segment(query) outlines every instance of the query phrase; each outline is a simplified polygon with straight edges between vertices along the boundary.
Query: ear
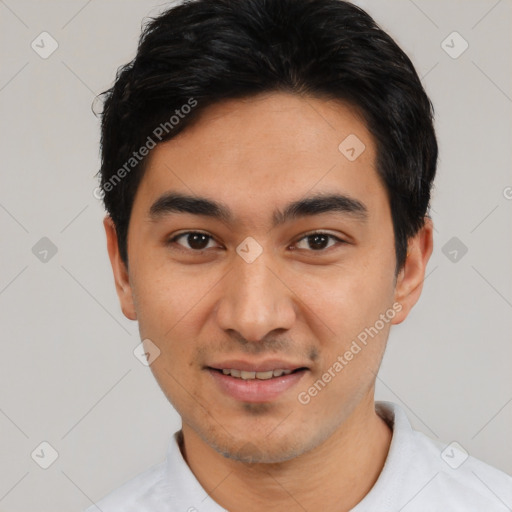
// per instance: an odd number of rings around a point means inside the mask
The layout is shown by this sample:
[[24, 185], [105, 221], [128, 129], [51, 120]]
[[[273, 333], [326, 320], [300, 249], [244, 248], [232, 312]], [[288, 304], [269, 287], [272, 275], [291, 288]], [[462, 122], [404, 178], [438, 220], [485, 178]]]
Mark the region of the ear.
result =
[[426, 216], [424, 225], [415, 236], [409, 239], [406, 261], [403, 267], [398, 274], [395, 289], [395, 302], [401, 304], [402, 308], [392, 321], [393, 324], [400, 324], [407, 316], [420, 297], [425, 277], [426, 266], [433, 250], [433, 227], [432, 220]]
[[133, 320], [137, 319], [133, 298], [131, 286], [129, 280], [129, 275], [125, 264], [120, 255], [116, 230], [114, 223], [110, 216], [106, 216], [103, 222], [106, 234], [107, 242], [107, 248], [114, 276], [115, 284], [121, 307], [123, 313], [128, 319]]

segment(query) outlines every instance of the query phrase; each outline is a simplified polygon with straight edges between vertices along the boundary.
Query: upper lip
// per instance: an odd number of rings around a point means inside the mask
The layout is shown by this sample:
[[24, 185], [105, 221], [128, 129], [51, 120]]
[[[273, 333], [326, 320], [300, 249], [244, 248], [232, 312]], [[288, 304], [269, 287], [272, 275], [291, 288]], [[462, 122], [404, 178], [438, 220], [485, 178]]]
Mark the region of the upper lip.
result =
[[292, 363], [277, 359], [270, 360], [266, 360], [259, 362], [250, 362], [242, 360], [229, 360], [213, 363], [206, 367], [219, 370], [226, 369], [236, 369], [244, 371], [257, 372], [264, 372], [277, 369], [288, 370], [292, 371], [301, 368], [307, 368], [305, 365]]

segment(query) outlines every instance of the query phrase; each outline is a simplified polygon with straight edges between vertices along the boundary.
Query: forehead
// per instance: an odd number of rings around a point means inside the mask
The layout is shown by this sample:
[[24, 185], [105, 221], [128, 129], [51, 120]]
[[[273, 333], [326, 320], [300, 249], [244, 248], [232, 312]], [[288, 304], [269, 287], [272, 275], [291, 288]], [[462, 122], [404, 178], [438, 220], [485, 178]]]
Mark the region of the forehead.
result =
[[340, 102], [280, 93], [273, 93], [244, 99], [226, 101], [205, 109], [198, 121], [174, 138], [155, 147], [148, 157], [146, 171], [137, 193], [134, 210], [143, 203], [146, 210], [150, 207], [150, 203], [169, 190], [200, 196], [215, 198], [254, 219], [261, 218], [265, 210], [270, 216], [277, 206], [313, 193], [340, 193], [368, 203], [369, 209], [384, 207], [378, 202], [387, 196], [376, 170], [376, 151], [374, 141], [357, 109]]

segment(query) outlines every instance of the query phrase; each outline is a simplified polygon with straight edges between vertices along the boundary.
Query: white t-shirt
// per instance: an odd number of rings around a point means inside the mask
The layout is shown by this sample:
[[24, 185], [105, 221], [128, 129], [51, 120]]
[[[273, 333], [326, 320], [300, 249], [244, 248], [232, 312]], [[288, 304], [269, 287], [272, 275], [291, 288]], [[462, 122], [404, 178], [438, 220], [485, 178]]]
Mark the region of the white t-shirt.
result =
[[[351, 510], [355, 512], [503, 512], [512, 510], [512, 477], [470, 456], [456, 442], [445, 445], [413, 430], [403, 410], [395, 404], [388, 402], [376, 402], [377, 413], [392, 427], [393, 435], [387, 459], [376, 483], [360, 503]], [[175, 433], [171, 439], [165, 461], [150, 468], [111, 493], [84, 512], [98, 512], [98, 508], [103, 512], [227, 512], [210, 498], [194, 476], [182, 456]]]

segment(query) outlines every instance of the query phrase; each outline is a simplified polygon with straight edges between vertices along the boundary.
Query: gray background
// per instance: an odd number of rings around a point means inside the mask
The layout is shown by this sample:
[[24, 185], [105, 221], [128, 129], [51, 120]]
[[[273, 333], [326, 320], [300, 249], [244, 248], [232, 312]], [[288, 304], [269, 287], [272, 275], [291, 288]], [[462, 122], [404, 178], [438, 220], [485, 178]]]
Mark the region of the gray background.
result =
[[[2, 151], [0, 201], [1, 252], [0, 283], [1, 348], [0, 373], [0, 510], [4, 512], [34, 511], [80, 511], [123, 482], [163, 459], [170, 436], [179, 426], [179, 419], [149, 372], [132, 353], [139, 342], [137, 324], [124, 318], [119, 308], [105, 246], [102, 204], [93, 196], [98, 160], [99, 123], [90, 110], [95, 95], [111, 85], [116, 68], [133, 57], [143, 17], [158, 14], [164, 5], [147, 0], [0, 1], [0, 118]], [[421, 300], [405, 323], [393, 329], [377, 385], [377, 398], [402, 404], [416, 429], [447, 443], [455, 440], [471, 454], [512, 474], [512, 342], [512, 283], [511, 66], [512, 1], [420, 1], [359, 1], [411, 56], [434, 103], [441, 160], [433, 202], [435, 246]], [[31, 41], [50, 49], [38, 34], [47, 30], [60, 46], [45, 60], [31, 48]], [[45, 440], [58, 452], [58, 458], [47, 470], [38, 466], [51, 452], [37, 447]], [[470, 45], [457, 59], [447, 54], [460, 51], [463, 43], [457, 36], [445, 39], [456, 30]], [[56, 254], [44, 253], [46, 236], [57, 248]]]

